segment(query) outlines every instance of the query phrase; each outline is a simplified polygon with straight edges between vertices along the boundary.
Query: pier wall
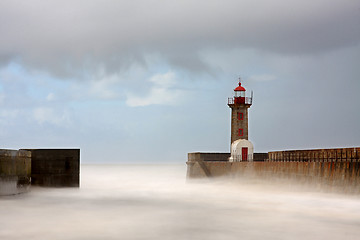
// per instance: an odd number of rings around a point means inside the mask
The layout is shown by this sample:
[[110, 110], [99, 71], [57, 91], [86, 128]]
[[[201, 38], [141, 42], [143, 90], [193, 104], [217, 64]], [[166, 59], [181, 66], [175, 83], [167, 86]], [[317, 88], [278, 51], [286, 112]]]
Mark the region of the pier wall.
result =
[[299, 150], [273, 151], [268, 153], [268, 161], [300, 161], [313, 162], [311, 161], [318, 162], [356, 162], [360, 161], [360, 147], [356, 147], [352, 148], [347, 148], [325, 149], [321, 149]]
[[232, 178], [240, 177], [248, 179], [254, 178], [257, 180], [268, 181], [266, 180], [287, 182], [306, 183], [317, 186], [334, 187], [344, 191], [355, 192], [360, 193], [360, 162], [217, 162], [204, 162], [200, 163], [196, 162], [187, 162], [188, 166], [187, 178], [216, 177], [224, 177], [224, 176]]
[[[208, 176], [209, 177], [215, 174], [219, 173], [224, 172], [224, 175], [228, 170], [228, 158], [232, 155], [229, 153], [211, 153], [195, 152], [193, 153], [188, 153], [187, 172], [187, 177], [193, 178], [200, 177]], [[254, 161], [265, 161], [269, 155], [266, 153], [254, 153]], [[207, 163], [211, 163], [210, 165], [206, 166], [204, 164]], [[207, 168], [211, 167], [211, 169]]]
[[[264, 180], [269, 179], [279, 179], [283, 181], [295, 180], [298, 182], [307, 182], [313, 184], [321, 184], [321, 185], [338, 187], [343, 189], [348, 188], [360, 192], [359, 186], [360, 182], [360, 148], [341, 148], [337, 149], [296, 150], [292, 151], [281, 151], [257, 154], [258, 161], [250, 162], [229, 162], [224, 160], [227, 154], [214, 154], [214, 158], [210, 155], [213, 153], [189, 153], [187, 164], [187, 178], [218, 177], [225, 176], [232, 177], [245, 177], [249, 178], [253, 177]], [[222, 161], [214, 160], [220, 157]]]
[[31, 153], [27, 151], [21, 150], [5, 150], [1, 149], [0, 152], [0, 195], [9, 195], [21, 193], [28, 191], [30, 186], [31, 180]]
[[[188, 161], [228, 161], [228, 158], [232, 155], [229, 153], [216, 153], [218, 152], [213, 153], [211, 152], [207, 153], [201, 152], [195, 152], [193, 153], [188, 153]], [[267, 160], [268, 156], [268, 153], [254, 153], [253, 160], [254, 161], [263, 161]]]
[[79, 187], [80, 177], [80, 149], [30, 149], [31, 155], [31, 177], [32, 185], [35, 185], [47, 187]]
[[14, 150], [0, 149], [0, 195], [11, 195], [21, 193], [28, 191], [31, 185], [35, 185], [45, 187], [79, 187], [80, 183], [80, 149], [26, 149]]

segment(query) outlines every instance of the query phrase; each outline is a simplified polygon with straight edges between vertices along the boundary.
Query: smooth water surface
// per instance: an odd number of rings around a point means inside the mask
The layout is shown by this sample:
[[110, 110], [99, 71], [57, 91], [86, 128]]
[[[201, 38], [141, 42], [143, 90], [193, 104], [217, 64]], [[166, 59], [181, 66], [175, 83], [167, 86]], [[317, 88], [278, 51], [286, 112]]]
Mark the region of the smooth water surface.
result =
[[185, 181], [186, 169], [185, 165], [82, 165], [81, 170], [81, 189], [68, 189], [32, 188], [30, 193], [0, 198], [0, 239], [8, 240], [17, 239], [35, 240], [100, 239], [222, 239], [343, 239], [360, 239], [360, 197], [356, 195], [348, 195], [333, 193], [318, 193], [310, 187], [303, 187], [292, 184], [264, 182], [255, 179], [221, 179]]

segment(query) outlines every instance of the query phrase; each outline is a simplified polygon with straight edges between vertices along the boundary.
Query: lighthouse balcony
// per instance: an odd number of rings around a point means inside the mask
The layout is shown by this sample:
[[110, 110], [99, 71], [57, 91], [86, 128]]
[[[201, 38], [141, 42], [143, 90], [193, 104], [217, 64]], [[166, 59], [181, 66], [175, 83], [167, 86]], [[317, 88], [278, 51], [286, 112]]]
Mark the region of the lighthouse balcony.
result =
[[232, 98], [228, 98], [228, 105], [243, 104], [247, 105], [251, 105], [252, 103], [252, 98], [250, 97], [230, 97]]

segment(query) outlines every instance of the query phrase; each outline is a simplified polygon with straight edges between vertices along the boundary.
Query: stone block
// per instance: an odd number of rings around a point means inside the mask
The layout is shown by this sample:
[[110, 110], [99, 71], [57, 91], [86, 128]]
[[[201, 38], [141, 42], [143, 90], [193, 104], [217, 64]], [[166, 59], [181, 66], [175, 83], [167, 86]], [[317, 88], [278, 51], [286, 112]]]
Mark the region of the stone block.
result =
[[32, 184], [35, 185], [47, 187], [79, 187], [80, 161], [80, 149], [28, 149], [27, 151], [31, 152], [31, 170]]
[[17, 150], [11, 150], [1, 149], [0, 152], [0, 195], [9, 195], [21, 193], [28, 191], [30, 186], [31, 176], [31, 154], [25, 151]]

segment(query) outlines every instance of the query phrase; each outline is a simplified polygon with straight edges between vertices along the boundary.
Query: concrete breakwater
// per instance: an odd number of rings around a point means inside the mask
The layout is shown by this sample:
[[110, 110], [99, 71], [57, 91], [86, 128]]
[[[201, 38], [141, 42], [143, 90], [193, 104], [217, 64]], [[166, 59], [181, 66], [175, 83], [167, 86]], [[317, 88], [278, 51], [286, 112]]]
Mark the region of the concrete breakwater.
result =
[[188, 162], [188, 169], [187, 174], [188, 178], [216, 177], [227, 176], [231, 178], [241, 177], [249, 179], [253, 178], [266, 181], [271, 180], [287, 182], [292, 181], [303, 184], [316, 184], [317, 186], [337, 188], [344, 191], [360, 193], [360, 162], [221, 162], [217, 162]]
[[221, 176], [255, 178], [264, 180], [269, 179], [277, 179], [286, 181], [293, 180], [302, 183], [314, 183], [319, 185], [336, 187], [344, 189], [352, 189], [348, 191], [360, 193], [360, 153], [360, 148], [344, 148], [340, 149], [326, 149], [304, 150], [282, 151], [254, 154], [254, 160], [258, 160], [251, 162], [228, 162], [229, 153], [189, 153], [187, 164], [187, 178], [219, 177]]
[[80, 171], [80, 149], [31, 149], [31, 167], [32, 165], [31, 174], [31, 184], [46, 187], [79, 187], [80, 177], [79, 175]]
[[347, 148], [325, 149], [321, 149], [299, 150], [273, 151], [268, 153], [268, 161], [304, 161], [327, 162], [360, 162], [360, 147], [355, 147], [353, 148]]
[[45, 187], [79, 187], [80, 177], [80, 149], [32, 149], [10, 150], [0, 150], [0, 195], [9, 195], [21, 193], [28, 191], [31, 185], [35, 185]]
[[9, 195], [21, 193], [28, 191], [31, 183], [31, 152], [24, 150], [0, 150], [0, 195]]

